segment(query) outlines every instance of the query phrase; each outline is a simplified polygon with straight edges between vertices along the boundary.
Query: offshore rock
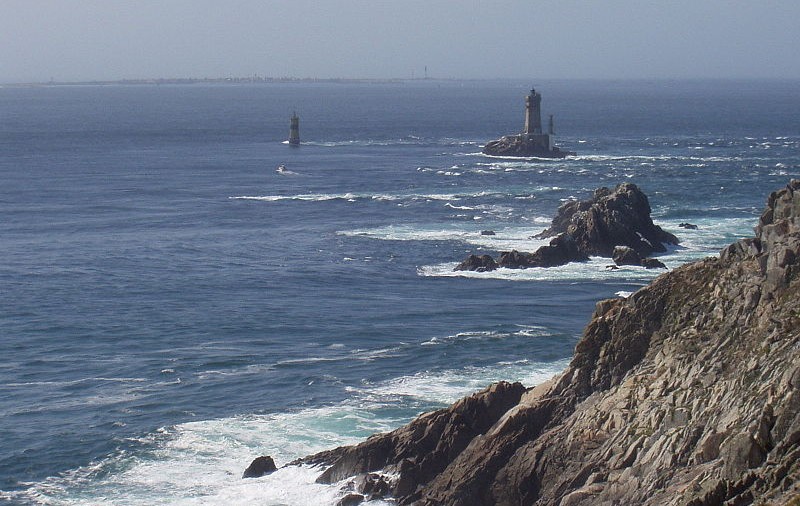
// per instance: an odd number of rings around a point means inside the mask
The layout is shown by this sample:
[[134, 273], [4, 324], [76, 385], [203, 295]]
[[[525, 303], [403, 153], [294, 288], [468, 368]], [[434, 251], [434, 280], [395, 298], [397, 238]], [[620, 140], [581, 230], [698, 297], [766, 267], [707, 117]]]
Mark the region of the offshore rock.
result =
[[585, 261], [589, 259], [579, 251], [576, 243], [569, 235], [561, 234], [551, 240], [549, 245], [540, 247], [535, 253], [523, 253], [515, 250], [501, 253], [500, 257], [497, 263], [499, 267], [511, 268], [516, 269], [520, 268], [541, 267], [553, 267], [563, 265], [575, 261]]
[[454, 268], [455, 271], [469, 271], [486, 272], [495, 270], [498, 266], [497, 262], [489, 255], [485, 255], [479, 256], [475, 255], [471, 255]]
[[658, 268], [662, 268], [666, 269], [666, 265], [658, 259], [652, 258], [643, 258], [633, 249], [627, 246], [616, 246], [612, 254], [612, 258], [616, 265], [617, 266], [628, 265], [644, 267], [648, 269]]
[[564, 204], [559, 208], [551, 226], [536, 237], [545, 238], [565, 233], [573, 237], [584, 254], [591, 256], [611, 257], [615, 246], [626, 246], [631, 248], [644, 258], [654, 253], [667, 251], [664, 244], [679, 244], [678, 239], [672, 234], [666, 232], [652, 222], [649, 201], [646, 195], [633, 183], [621, 183], [613, 191], [605, 187], [596, 189], [592, 198], [584, 201], [571, 201]]
[[653, 258], [646, 258], [642, 259], [640, 265], [648, 269], [653, 269], [657, 268], [662, 269], [667, 269], [667, 267], [664, 263], [657, 259]]
[[270, 456], [260, 456], [253, 460], [244, 472], [242, 478], [257, 478], [271, 473], [277, 470], [277, 468], [273, 460]]
[[538, 138], [543, 136], [532, 137], [521, 134], [504, 136], [499, 139], [488, 142], [483, 149], [484, 154], [495, 156], [522, 157], [557, 158], [564, 158], [571, 155], [577, 154], [570, 151], [562, 150], [557, 147], [549, 147], [543, 146], [541, 142], [537, 142]]
[[494, 265], [489, 263], [486, 254], [479, 261], [472, 255], [453, 270], [492, 270], [497, 267], [518, 268], [559, 266], [574, 261], [585, 261], [591, 256], [613, 257], [615, 248], [623, 247], [619, 254], [625, 253], [624, 265], [640, 265], [650, 268], [665, 267], [663, 263], [649, 259], [646, 266], [642, 259], [656, 252], [666, 252], [665, 244], [678, 244], [678, 239], [654, 224], [650, 216], [651, 210], [647, 196], [635, 184], [625, 183], [619, 185], [612, 191], [605, 187], [597, 189], [590, 200], [567, 202], [560, 207], [549, 228], [535, 237], [540, 238], [554, 238], [549, 245], [543, 246], [533, 253], [515, 251], [502, 253]]
[[599, 301], [565, 372], [530, 390], [518, 384], [498, 383], [443, 410], [424, 414], [406, 426], [384, 435], [375, 435], [360, 445], [332, 450], [303, 460], [327, 466], [318, 481], [329, 484], [374, 471], [394, 477], [390, 492], [398, 504], [479, 506], [494, 505], [601, 505], [620, 504], [688, 506], [731, 504], [797, 504], [800, 500], [800, 180], [771, 195], [753, 238], [726, 247], [719, 256], [676, 268], [625, 299]]
[[624, 265], [641, 265], [642, 258], [636, 250], [627, 246], [616, 246], [612, 253], [612, 258], [615, 264], [619, 266]]

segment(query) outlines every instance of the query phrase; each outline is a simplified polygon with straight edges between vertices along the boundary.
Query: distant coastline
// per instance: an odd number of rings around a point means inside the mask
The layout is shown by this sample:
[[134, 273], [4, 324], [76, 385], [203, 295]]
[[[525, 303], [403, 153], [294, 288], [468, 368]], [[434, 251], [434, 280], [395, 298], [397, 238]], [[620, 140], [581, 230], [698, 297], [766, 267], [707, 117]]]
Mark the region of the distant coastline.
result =
[[[66, 86], [101, 86], [190, 85], [203, 84], [226, 85], [251, 84], [322, 83], [345, 84], [392, 84], [426, 82], [518, 82], [527, 84], [531, 81], [527, 78], [515, 77], [482, 78], [430, 77], [359, 78], [355, 77], [336, 78], [304, 77], [271, 77], [254, 75], [241, 77], [202, 77], [140, 78], [108, 80], [57, 80], [21, 82], [0, 82], [0, 88], [20, 88]], [[740, 82], [744, 83], [765, 82], [774, 82], [797, 83], [800, 79], [793, 78], [684, 78], [652, 77], [652, 78], [617, 79], [599, 78], [541, 78], [536, 82], [562, 82], [577, 81], [607, 83], [638, 82], [669, 83], [702, 82]]]
[[388, 83], [397, 83], [409, 81], [433, 81], [433, 78], [386, 78], [382, 79], [374, 78], [315, 78], [248, 76], [246, 77], [166, 78], [150, 78], [107, 80], [63, 81], [49, 80], [51, 81], [18, 83], [11, 82], [7, 83], [0, 83], [0, 87], [36, 87], [59, 86], [101, 86], [124, 85], [183, 85], [206, 84], [264, 84], [287, 83], [340, 83], [344, 84], [365, 83], [383, 84]]

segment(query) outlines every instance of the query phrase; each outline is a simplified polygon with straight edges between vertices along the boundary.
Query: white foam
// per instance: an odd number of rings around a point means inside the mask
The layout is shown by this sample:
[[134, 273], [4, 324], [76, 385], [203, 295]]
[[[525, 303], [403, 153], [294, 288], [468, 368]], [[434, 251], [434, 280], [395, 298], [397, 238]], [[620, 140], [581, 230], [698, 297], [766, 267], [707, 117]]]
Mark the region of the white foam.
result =
[[[405, 241], [457, 241], [495, 251], [509, 251], [515, 249], [519, 251], [534, 251], [539, 247], [549, 243], [549, 240], [532, 239], [535, 235], [543, 231], [542, 219], [532, 218], [532, 223], [540, 225], [532, 227], [507, 227], [495, 229], [495, 235], [483, 235], [480, 230], [466, 230], [454, 227], [442, 229], [440, 225], [432, 225], [428, 227], [421, 225], [392, 225], [383, 227], [342, 231], [337, 232], [338, 235], [349, 236], [362, 236], [382, 240]], [[484, 210], [487, 214], [507, 212], [501, 207]]]
[[527, 386], [533, 386], [548, 380], [563, 370], [568, 365], [568, 359], [555, 362], [534, 364], [525, 360], [487, 367], [470, 367], [462, 369], [420, 373], [395, 379], [369, 390], [369, 394], [387, 399], [401, 397], [435, 403], [449, 404], [500, 380], [519, 381]]
[[239, 196], [229, 197], [230, 199], [237, 200], [249, 200], [271, 202], [276, 202], [289, 200], [306, 201], [316, 202], [334, 200], [350, 200], [356, 197], [354, 194], [348, 193], [343, 194], [307, 194], [285, 195], [246, 196]]
[[[252, 459], [260, 455], [271, 455], [279, 467], [297, 458], [341, 445], [358, 443], [372, 433], [389, 431], [409, 421], [422, 409], [436, 409], [501, 379], [522, 381], [527, 387], [545, 381], [562, 370], [568, 361], [537, 363], [521, 360], [492, 366], [419, 373], [376, 384], [350, 389], [351, 397], [340, 404], [288, 413], [243, 416], [185, 423], [153, 433], [136, 441], [151, 450], [135, 454], [123, 452], [96, 463], [32, 485], [30, 489], [5, 495], [6, 499], [53, 504], [90, 505], [101, 503], [134, 506], [156, 504], [201, 505], [298, 505], [333, 506], [342, 496], [341, 486], [318, 485], [315, 481], [321, 470], [313, 467], [287, 467], [261, 478], [241, 480], [242, 472]], [[548, 335], [547, 330], [536, 327], [522, 327], [512, 334], [532, 337]], [[497, 338], [502, 333], [490, 332], [456, 334], [452, 339]], [[366, 504], [377, 505], [390, 503], [375, 501]]]
[[393, 201], [434, 201], [438, 200], [449, 201], [458, 201], [464, 199], [501, 196], [505, 194], [495, 192], [481, 191], [470, 193], [422, 194], [410, 193], [412, 194], [402, 193], [395, 194], [387, 193], [363, 193], [351, 192], [328, 194], [315, 194], [271, 195], [251, 196], [245, 195], [228, 197], [232, 200], [250, 200], [268, 202], [295, 201], [322, 202], [336, 200], [345, 200], [349, 201], [362, 200]]
[[[451, 262], [424, 266], [417, 268], [418, 275], [426, 277], [462, 277], [480, 279], [499, 279], [511, 281], [590, 281], [603, 280], [648, 281], [665, 272], [663, 269], [647, 269], [635, 266], [623, 266], [613, 270], [606, 267], [614, 263], [611, 259], [599, 257], [593, 257], [587, 262], [573, 262], [559, 267], [515, 269], [501, 268], [487, 272], [463, 271], [453, 271], [459, 263]], [[678, 267], [679, 263], [673, 262], [667, 263], [664, 257], [658, 257], [670, 268]]]

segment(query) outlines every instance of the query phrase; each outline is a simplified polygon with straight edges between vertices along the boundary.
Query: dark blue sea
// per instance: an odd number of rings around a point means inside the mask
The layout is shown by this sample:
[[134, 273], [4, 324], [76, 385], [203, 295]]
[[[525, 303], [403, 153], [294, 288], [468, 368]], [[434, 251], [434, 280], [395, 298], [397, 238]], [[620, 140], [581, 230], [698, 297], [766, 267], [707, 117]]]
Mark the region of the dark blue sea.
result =
[[[530, 237], [545, 228], [561, 202], [588, 197], [595, 188], [633, 181], [649, 196], [655, 222], [683, 241], [660, 258], [670, 268], [717, 253], [722, 246], [751, 234], [768, 194], [800, 175], [800, 81], [432, 81], [282, 84], [0, 87], [0, 500], [25, 504], [335, 504], [336, 489], [313, 483], [316, 470], [294, 467], [260, 479], [239, 479], [253, 457], [270, 454], [280, 466], [298, 457], [398, 427], [423, 411], [439, 408], [496, 380], [519, 380], [530, 387], [564, 368], [597, 300], [629, 295], [660, 273], [635, 267], [606, 271], [607, 258], [556, 268], [455, 274], [452, 268], [469, 254], [534, 249], [543, 243]], [[558, 145], [579, 154], [563, 160], [492, 158], [479, 153], [485, 141], [522, 130], [525, 95], [533, 84], [543, 96], [543, 114], [554, 114]], [[302, 147], [285, 144], [292, 112], [300, 116]], [[697, 231], [679, 228], [681, 221], [697, 224]]]

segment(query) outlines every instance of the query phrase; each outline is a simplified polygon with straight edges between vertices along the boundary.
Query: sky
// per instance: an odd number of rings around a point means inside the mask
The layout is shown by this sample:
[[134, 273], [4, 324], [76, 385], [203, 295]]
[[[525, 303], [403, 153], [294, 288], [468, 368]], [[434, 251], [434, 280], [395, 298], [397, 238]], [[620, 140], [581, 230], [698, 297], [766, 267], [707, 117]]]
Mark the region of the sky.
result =
[[800, 53], [797, 42], [800, 0], [515, 0], [495, 1], [433, 0], [0, 0], [0, 83], [56, 81], [114, 80], [144, 78], [261, 76], [335, 78], [411, 78], [428, 77], [476, 79], [511, 78], [567, 79], [800, 78]]

